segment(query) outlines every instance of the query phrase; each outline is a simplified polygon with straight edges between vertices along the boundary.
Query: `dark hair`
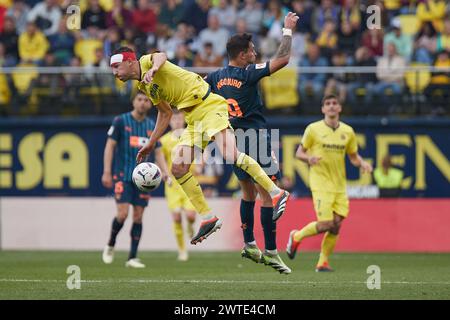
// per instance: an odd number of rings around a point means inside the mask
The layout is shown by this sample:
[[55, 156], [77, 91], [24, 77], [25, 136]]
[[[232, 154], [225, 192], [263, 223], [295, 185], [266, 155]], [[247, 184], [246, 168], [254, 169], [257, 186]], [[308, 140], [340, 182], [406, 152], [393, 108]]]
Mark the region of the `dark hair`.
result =
[[322, 106], [323, 106], [326, 100], [335, 99], [337, 100], [340, 105], [340, 102], [338, 98], [335, 94], [328, 94], [324, 96], [322, 100]]
[[226, 49], [230, 60], [235, 59], [241, 52], [245, 52], [248, 50], [250, 43], [252, 39], [252, 35], [250, 34], [245, 33], [241, 34], [237, 34], [232, 36], [227, 42]]
[[132, 100], [134, 100], [138, 95], [142, 95], [146, 96], [145, 92], [141, 91], [142, 90], [137, 90]]
[[125, 52], [131, 52], [135, 53], [134, 52], [131, 48], [123, 46], [124, 47], [117, 48], [119, 49], [114, 50], [113, 55], [116, 54], [122, 53]]

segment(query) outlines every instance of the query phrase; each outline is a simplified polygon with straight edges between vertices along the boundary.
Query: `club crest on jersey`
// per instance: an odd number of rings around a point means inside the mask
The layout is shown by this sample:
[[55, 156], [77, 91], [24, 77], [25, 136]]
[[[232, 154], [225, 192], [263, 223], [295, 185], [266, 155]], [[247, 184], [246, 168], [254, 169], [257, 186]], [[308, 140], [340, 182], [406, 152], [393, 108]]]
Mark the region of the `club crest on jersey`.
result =
[[160, 98], [159, 97], [159, 87], [158, 85], [153, 83], [151, 86], [150, 90], [150, 94], [151, 98], [156, 99]]
[[345, 134], [341, 134], [341, 140], [345, 140], [346, 138]]

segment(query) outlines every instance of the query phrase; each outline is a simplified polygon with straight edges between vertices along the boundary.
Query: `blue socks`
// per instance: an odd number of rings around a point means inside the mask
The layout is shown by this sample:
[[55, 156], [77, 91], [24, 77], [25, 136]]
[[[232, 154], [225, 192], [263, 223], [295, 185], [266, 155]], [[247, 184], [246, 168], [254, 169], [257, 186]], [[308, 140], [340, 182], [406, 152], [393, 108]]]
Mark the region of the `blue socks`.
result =
[[131, 238], [131, 248], [129, 256], [129, 260], [130, 259], [136, 258], [137, 254], [137, 251], [142, 232], [142, 223], [133, 223], [130, 234]]
[[255, 202], [253, 201], [246, 201], [242, 199], [241, 198], [240, 212], [241, 220], [242, 224], [241, 227], [243, 230], [244, 242], [248, 243], [255, 241], [253, 232], [254, 222], [254, 210]]
[[119, 222], [116, 217], [113, 220], [111, 231], [110, 239], [108, 243], [108, 246], [113, 247], [115, 246], [116, 240], [117, 235], [123, 226], [124, 224], [124, 222]]
[[265, 249], [268, 250], [275, 250], [277, 249], [276, 244], [276, 224], [273, 220], [272, 218], [273, 214], [273, 208], [271, 207], [261, 207], [261, 223], [263, 228], [265, 243]]
[[[263, 228], [265, 243], [265, 250], [276, 250], [276, 223], [272, 221], [273, 211], [273, 207], [261, 207], [261, 224]], [[250, 202], [250, 201], [241, 200], [240, 211], [243, 233], [245, 243], [250, 243], [255, 241], [253, 230], [254, 226], [254, 211], [255, 203], [254, 201]]]

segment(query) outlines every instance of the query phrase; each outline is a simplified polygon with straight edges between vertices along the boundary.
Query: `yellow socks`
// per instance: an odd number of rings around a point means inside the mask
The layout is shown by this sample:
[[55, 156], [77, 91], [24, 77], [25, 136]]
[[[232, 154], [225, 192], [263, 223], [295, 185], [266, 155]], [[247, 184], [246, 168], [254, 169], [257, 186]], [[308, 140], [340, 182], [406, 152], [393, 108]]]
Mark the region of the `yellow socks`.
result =
[[190, 200], [192, 204], [200, 215], [205, 215], [210, 214], [211, 210], [206, 202], [206, 201], [201, 188], [196, 178], [191, 174], [193, 173], [189, 172], [182, 177], [176, 179]]
[[173, 225], [173, 229], [175, 234], [176, 240], [178, 247], [179, 251], [185, 251], [185, 246], [183, 230], [181, 222], [174, 222]]
[[262, 187], [269, 193], [270, 193], [272, 197], [277, 194], [281, 191], [268, 176], [257, 162], [253, 159], [244, 153], [240, 153], [236, 161], [236, 166], [240, 168], [246, 172]]
[[304, 227], [299, 231], [297, 231], [294, 235], [294, 240], [298, 242], [299, 242], [305, 238], [308, 237], [318, 234], [316, 226], [317, 224], [316, 220], [315, 222], [310, 223]]
[[326, 232], [322, 241], [320, 257], [317, 265], [320, 266], [324, 264], [326, 262], [328, 262], [328, 258], [332, 253], [336, 244], [338, 237], [338, 235], [331, 234], [330, 232]]

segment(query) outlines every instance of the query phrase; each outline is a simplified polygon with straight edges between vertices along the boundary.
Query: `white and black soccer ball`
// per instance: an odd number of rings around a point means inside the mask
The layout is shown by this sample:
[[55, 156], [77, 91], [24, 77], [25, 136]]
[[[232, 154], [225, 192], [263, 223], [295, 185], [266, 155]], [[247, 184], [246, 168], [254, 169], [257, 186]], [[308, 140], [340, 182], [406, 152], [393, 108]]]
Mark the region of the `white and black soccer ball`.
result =
[[152, 191], [157, 188], [160, 184], [162, 179], [160, 168], [156, 164], [149, 162], [144, 162], [137, 165], [133, 171], [132, 178], [133, 182], [139, 190], [146, 192]]

